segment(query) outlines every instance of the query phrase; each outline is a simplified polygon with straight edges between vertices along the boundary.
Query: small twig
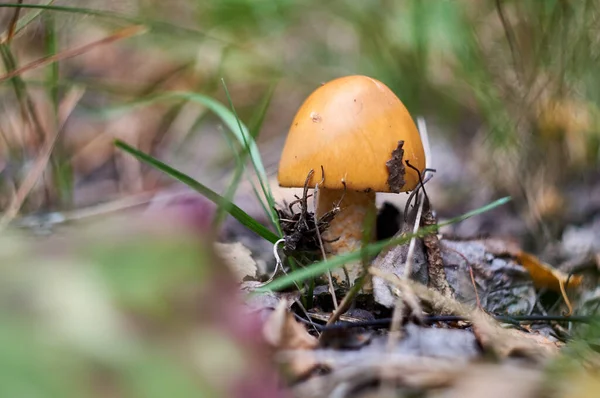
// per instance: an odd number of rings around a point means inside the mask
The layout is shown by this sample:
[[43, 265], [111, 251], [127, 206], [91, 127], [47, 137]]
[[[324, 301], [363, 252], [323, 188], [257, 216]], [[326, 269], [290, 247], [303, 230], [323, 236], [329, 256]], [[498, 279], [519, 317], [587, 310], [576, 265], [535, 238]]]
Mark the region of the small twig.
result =
[[[404, 211], [404, 221], [408, 223], [408, 212], [410, 209], [410, 205], [412, 201], [420, 191], [420, 190], [427, 182], [433, 178], [433, 174], [427, 174], [427, 175], [417, 187], [416, 189], [411, 192], [406, 202], [406, 205]], [[429, 169], [425, 168], [424, 173], [430, 172], [434, 172], [437, 170], [433, 169]]]
[[[445, 297], [440, 293], [417, 282], [405, 280], [405, 283], [410, 284], [413, 291], [421, 300], [426, 302], [431, 306], [431, 310], [434, 312], [446, 315], [453, 314], [464, 316], [468, 316], [469, 312], [463, 305], [454, 299]], [[393, 286], [402, 289], [401, 279], [393, 273], [385, 272], [372, 266], [368, 269], [371, 274], [384, 280]]]
[[[15, 34], [16, 28], [19, 18], [21, 7], [16, 7], [11, 20], [10, 23], [7, 35], [2, 44], [10, 44]], [[17, 4], [20, 5], [23, 3], [23, 0], [18, 0]]]
[[[396, 294], [397, 298], [395, 303], [390, 326], [387, 343], [388, 350], [392, 350], [401, 338], [401, 328], [402, 314], [407, 303], [410, 303], [411, 311], [416, 313], [416, 309], [420, 307], [410, 287], [405, 281], [411, 276], [414, 253], [417, 237], [413, 236], [410, 241], [405, 265], [404, 274], [402, 278], [397, 277], [396, 287], [400, 290]], [[424, 200], [421, 200], [419, 205], [414, 223], [413, 234], [417, 232], [420, 224], [419, 221], [422, 213]], [[382, 383], [382, 390], [390, 389], [393, 387], [387, 383]], [[421, 315], [421, 310], [416, 314]], [[371, 272], [375, 270], [371, 266]]]
[[140, 25], [135, 25], [124, 28], [109, 36], [91, 43], [77, 48], [65, 50], [59, 53], [41, 58], [5, 74], [0, 77], [0, 83], [33, 69], [44, 66], [51, 63], [81, 55], [101, 45], [110, 44], [123, 39], [145, 32], [145, 27]]
[[317, 325], [313, 322], [308, 311], [307, 310], [299, 299], [296, 299], [295, 302], [309, 321], [308, 323], [313, 327], [315, 331], [319, 336], [320, 337], [321, 332]]
[[[321, 166], [322, 176], [322, 180], [318, 183], [316, 183], [314, 189], [313, 202], [313, 206], [315, 210], [313, 213], [315, 228], [322, 256], [324, 261], [328, 260], [326, 254], [324, 247], [319, 228], [319, 222], [317, 218], [317, 214], [316, 210], [317, 206], [317, 201], [319, 185], [324, 183], [325, 179], [324, 171], [323, 166]], [[332, 298], [334, 308], [337, 312], [338, 308], [338, 304], [334, 286], [333, 281], [332, 274], [330, 270], [328, 270], [327, 273], [330, 293]]]
[[[403, 294], [398, 296], [394, 308], [387, 344], [390, 349], [399, 341], [400, 337], [401, 316], [405, 301], [409, 296], [413, 295], [409, 285], [404, 282], [410, 278], [414, 259], [414, 251], [418, 237], [414, 236], [410, 241], [408, 250], [406, 260], [403, 278], [396, 284]], [[420, 136], [424, 144], [424, 149], [426, 156], [426, 168], [429, 166], [430, 148], [426, 129], [424, 125], [424, 120], [420, 117], [418, 120]], [[421, 192], [415, 194], [416, 201], [418, 205], [417, 213], [414, 221], [413, 234], [416, 235], [418, 231], [425, 201], [421, 197]], [[422, 188], [424, 193], [424, 181], [421, 175], [421, 171], [417, 169], [407, 160], [406, 164], [411, 168], [417, 172], [419, 180], [419, 184], [416, 191]], [[417, 307], [410, 308], [414, 311], [418, 306], [418, 301], [414, 300]]]
[[54, 147], [59, 136], [62, 131], [66, 121], [85, 91], [81, 89], [73, 89], [63, 101], [59, 110], [59, 116], [61, 117], [60, 124], [57, 128], [53, 136], [49, 137], [37, 158], [31, 170], [27, 175], [19, 187], [14, 197], [0, 220], [0, 229], [4, 228], [9, 223], [13, 220], [18, 213], [25, 200], [43, 173], [49, 160]]
[[393, 289], [396, 297], [394, 308], [390, 322], [389, 328], [389, 332], [386, 346], [388, 351], [392, 351], [397, 343], [399, 342], [402, 336], [400, 329], [403, 314], [405, 306], [405, 296], [397, 289]]
[[449, 250], [460, 256], [465, 262], [465, 263], [469, 269], [470, 276], [472, 284], [474, 289], [474, 293], [476, 298], [476, 301], [478, 308], [483, 309], [478, 292], [477, 286], [476, 283], [474, 276], [473, 268], [470, 261], [467, 258], [467, 257], [457, 250], [453, 248], [446, 245], [445, 249]]
[[338, 307], [331, 315], [327, 321], [326, 325], [330, 325], [338, 321], [342, 314], [344, 314], [349, 307], [355, 297], [364, 285], [366, 278], [368, 272], [364, 271], [363, 272], [358, 279], [358, 280], [351, 288], [348, 292], [344, 297]]
[[[490, 315], [496, 320], [500, 322], [514, 324], [544, 322], [562, 322], [589, 323], [600, 320], [597, 316], [574, 316], [532, 315], [516, 316]], [[306, 319], [296, 314], [296, 318], [302, 322], [311, 325], [322, 332], [330, 330], [339, 330], [370, 327], [375, 328], [388, 328], [392, 322], [392, 318], [384, 318], [368, 321], [358, 321], [354, 322], [346, 321], [341, 321], [335, 324], [329, 325], [323, 325], [314, 323], [311, 317]], [[438, 322], [471, 322], [470, 318], [466, 316], [454, 315], [436, 315], [432, 316], [423, 316], [421, 320], [424, 324], [430, 324]]]
[[[397, 297], [394, 307], [390, 329], [387, 344], [388, 348], [392, 348], [401, 338], [400, 329], [403, 311], [404, 311], [406, 297], [411, 293], [404, 292], [404, 294], [395, 294]], [[414, 249], [417, 237], [413, 237], [410, 242], [405, 267], [403, 278], [406, 278], [412, 268], [412, 258], [414, 255]], [[418, 213], [422, 210], [421, 206]], [[418, 227], [418, 223], [414, 224]]]
[[419, 203], [419, 205], [415, 219], [413, 229], [413, 238], [411, 238], [409, 245], [403, 278], [410, 278], [412, 271], [412, 266], [414, 261], [413, 257], [417, 239], [416, 235], [419, 229], [420, 225], [419, 219], [421, 219], [425, 201], [421, 200]]
[[421, 173], [422, 172], [415, 167], [415, 166], [411, 165], [409, 160], [404, 161], [408, 167], [416, 171], [418, 176], [419, 181], [419, 185], [417, 186], [417, 190], [421, 189], [424, 196], [425, 196], [426, 202], [429, 202], [429, 199], [427, 193], [425, 189], [424, 184], [423, 174], [427, 173], [427, 172], [433, 170], [431, 169], [427, 169]]
[[[275, 277], [279, 268], [283, 274], [288, 275], [283, 266], [283, 263], [280, 257], [277, 249], [280, 244], [286, 240], [280, 239], [273, 244], [273, 254], [276, 260], [275, 270], [273, 272], [268, 281], [259, 284], [258, 286], [261, 287], [266, 285], [271, 282]], [[302, 290], [296, 281], [293, 282], [299, 292]]]
[[273, 244], [273, 254], [276, 261], [275, 267], [272, 273], [268, 279], [268, 280], [260, 284], [261, 287], [266, 285], [273, 281], [279, 269], [282, 269], [283, 273], [283, 264], [278, 252], [278, 246], [286, 241], [283, 238], [278, 240]]
[[565, 283], [559, 278], [558, 281], [561, 292], [561, 293], [568, 308], [568, 310], [565, 314], [563, 311], [563, 315], [568, 316], [566, 317], [571, 316], [573, 312], [573, 308], [568, 297], [565, 287]]

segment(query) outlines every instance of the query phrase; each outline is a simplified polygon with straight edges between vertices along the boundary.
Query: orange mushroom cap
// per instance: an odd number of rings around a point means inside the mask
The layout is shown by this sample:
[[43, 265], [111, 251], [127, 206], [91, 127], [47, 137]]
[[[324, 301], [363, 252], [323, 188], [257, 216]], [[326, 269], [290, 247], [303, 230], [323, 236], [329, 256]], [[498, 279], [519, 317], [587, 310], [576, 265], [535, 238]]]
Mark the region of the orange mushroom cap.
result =
[[348, 76], [333, 80], [321, 86], [307, 98], [295, 116], [289, 131], [280, 161], [278, 175], [279, 185], [283, 187], [303, 187], [310, 169], [315, 171], [309, 183], [310, 188], [321, 181], [321, 165], [324, 169], [325, 180], [322, 186], [331, 189], [344, 189], [343, 180], [348, 189], [357, 191], [402, 192], [413, 190], [419, 181], [417, 172], [405, 166], [406, 159], [421, 172], [425, 169], [425, 154], [418, 130], [408, 111], [396, 95], [385, 85], [379, 81], [365, 76]]

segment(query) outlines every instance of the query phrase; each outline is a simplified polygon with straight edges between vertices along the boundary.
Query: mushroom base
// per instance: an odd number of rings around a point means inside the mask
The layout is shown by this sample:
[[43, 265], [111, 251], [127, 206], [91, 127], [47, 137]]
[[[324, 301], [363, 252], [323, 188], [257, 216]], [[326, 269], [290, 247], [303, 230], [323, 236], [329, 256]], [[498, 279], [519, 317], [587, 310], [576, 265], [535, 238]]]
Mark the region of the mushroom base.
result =
[[[366, 192], [335, 190], [319, 188], [318, 192], [316, 214], [318, 218], [330, 210], [342, 199], [339, 210], [327, 229], [322, 235], [325, 250], [330, 255], [336, 255], [350, 252], [360, 249], [362, 243], [364, 223], [369, 211], [376, 212], [375, 192]], [[352, 286], [360, 275], [362, 270], [362, 261], [355, 261], [346, 264], [342, 267], [332, 270], [332, 276], [339, 286]], [[373, 228], [369, 241], [373, 240], [377, 228]]]

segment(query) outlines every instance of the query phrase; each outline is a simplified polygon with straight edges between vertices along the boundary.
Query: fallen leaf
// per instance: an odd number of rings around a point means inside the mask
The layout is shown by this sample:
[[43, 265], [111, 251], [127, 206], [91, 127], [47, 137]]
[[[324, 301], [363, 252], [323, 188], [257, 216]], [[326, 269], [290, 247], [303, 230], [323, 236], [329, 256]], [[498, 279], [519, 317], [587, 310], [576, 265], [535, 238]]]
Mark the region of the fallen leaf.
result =
[[263, 330], [266, 340], [273, 346], [282, 349], [310, 349], [315, 348], [318, 344], [317, 338], [309, 334], [304, 325], [298, 322], [289, 310], [289, 304], [287, 300], [281, 300], [275, 310], [266, 322]]
[[260, 317], [266, 321], [271, 313], [276, 310], [280, 302], [286, 300], [289, 309], [294, 302], [299, 299], [301, 295], [299, 291], [283, 292], [262, 291], [259, 293], [255, 290], [265, 285], [261, 282], [255, 281], [246, 281], [241, 284], [241, 290], [246, 294], [245, 301], [246, 306], [250, 312], [258, 313]]
[[[275, 310], [270, 315], [263, 327], [263, 334], [267, 343], [280, 351], [295, 350], [311, 350], [317, 347], [319, 343], [317, 338], [309, 334], [305, 326], [297, 321], [294, 316], [289, 310], [289, 304], [288, 300], [281, 300]], [[311, 355], [295, 357], [287, 363], [289, 372], [294, 375], [299, 377], [308, 373], [316, 366], [316, 362]]]
[[[372, 264], [373, 268], [398, 276], [400, 278], [404, 277], [406, 263], [408, 254], [409, 244], [406, 244], [394, 246], [383, 251], [376, 257]], [[428, 280], [427, 259], [422, 239], [417, 239], [415, 243], [414, 253], [412, 261], [412, 271], [410, 278], [427, 286]], [[393, 308], [397, 300], [390, 290], [387, 283], [377, 276], [373, 276], [372, 280], [373, 290], [373, 295], [376, 302], [386, 307]], [[394, 236], [399, 236], [403, 234], [412, 232], [412, 222], [403, 223], [402, 229]], [[411, 214], [411, 220], [413, 220], [415, 215]]]
[[506, 256], [495, 255], [485, 240], [459, 240], [443, 239], [440, 241], [447, 280], [454, 291], [455, 297], [459, 302], [471, 305], [477, 305], [491, 313], [514, 314], [529, 313], [535, 304], [536, 294], [532, 279], [527, 270], [514, 259]]
[[496, 255], [510, 255], [516, 258], [521, 265], [527, 269], [531, 276], [536, 288], [548, 288], [557, 292], [562, 293], [561, 284], [566, 288], [575, 287], [581, 283], [583, 277], [574, 275], [569, 278], [567, 274], [543, 262], [535, 256], [529, 253], [523, 251], [515, 243], [498, 239], [486, 239], [484, 242], [487, 250]]
[[566, 274], [541, 261], [535, 256], [526, 252], [520, 251], [516, 256], [519, 262], [528, 270], [532, 277], [534, 284], [537, 288], [545, 287], [557, 292], [562, 292], [561, 285], [562, 283], [565, 288], [571, 288], [580, 285], [583, 276], [577, 275], [573, 275], [570, 277]]
[[526, 358], [536, 363], [540, 363], [545, 361], [558, 353], [560, 343], [553, 341], [546, 337], [536, 333], [525, 333], [515, 329], [508, 329], [502, 328], [498, 322], [482, 311], [477, 310], [472, 313], [471, 319], [473, 322], [473, 329], [475, 336], [483, 348], [493, 352], [499, 359], [516, 358]]
[[256, 278], [257, 268], [257, 264], [253, 258], [250, 250], [240, 243], [218, 243], [217, 241], [214, 245], [217, 254], [229, 267], [234, 274], [237, 280], [241, 281], [248, 277], [251, 278]]
[[[293, 387], [293, 397], [306, 398], [313, 398], [334, 396], [340, 391], [348, 392], [361, 391], [361, 394], [347, 394], [343, 396], [362, 397], [381, 397], [390, 395], [382, 395], [378, 386], [382, 380], [395, 383], [396, 386], [400, 386], [415, 390], [424, 390], [429, 389], [439, 391], [449, 387], [463, 374], [470, 369], [467, 361], [458, 361], [446, 358], [435, 358], [419, 357], [408, 355], [396, 355], [388, 353], [380, 353], [359, 357], [352, 351], [331, 351], [317, 350], [317, 356], [329, 366], [333, 364], [333, 370], [317, 376], [311, 377]], [[343, 366], [337, 366], [335, 356], [345, 357]], [[293, 353], [293, 355], [305, 355], [305, 352]], [[427, 396], [420, 393], [418, 396]], [[367, 386], [374, 386], [369, 389]]]

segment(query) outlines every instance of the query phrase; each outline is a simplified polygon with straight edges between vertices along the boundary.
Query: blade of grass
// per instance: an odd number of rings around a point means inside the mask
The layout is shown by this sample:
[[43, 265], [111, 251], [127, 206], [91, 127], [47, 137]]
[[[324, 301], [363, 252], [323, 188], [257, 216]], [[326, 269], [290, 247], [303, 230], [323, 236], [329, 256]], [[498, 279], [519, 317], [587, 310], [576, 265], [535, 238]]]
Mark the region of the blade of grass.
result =
[[250, 128], [250, 135], [253, 140], [257, 140], [261, 130], [267, 112], [272, 100], [276, 86], [276, 82], [273, 82], [269, 87], [266, 94], [263, 98], [258, 108], [258, 112], [254, 114], [252, 119], [249, 124]]
[[361, 260], [362, 268], [360, 276], [356, 282], [347, 293], [342, 300], [339, 305], [331, 315], [327, 321], [327, 325], [330, 325], [337, 321], [341, 315], [347, 311], [354, 299], [362, 289], [367, 280], [367, 276], [370, 263], [369, 258], [364, 251], [364, 247], [368, 245], [371, 237], [373, 236], [373, 232], [376, 227], [376, 223], [377, 211], [371, 207], [366, 216], [363, 225], [363, 235], [361, 241], [361, 245], [360, 252], [362, 253]]
[[[244, 171], [244, 161], [248, 150], [243, 149], [240, 154], [236, 148], [233, 141], [226, 132], [224, 135], [231, 150], [234, 154], [235, 162], [235, 168], [233, 177], [225, 192], [224, 197], [227, 201], [231, 202], [234, 196]], [[225, 205], [219, 205], [216, 211], [213, 221], [213, 227], [216, 228], [221, 224], [229, 210]]]
[[442, 223], [428, 227], [421, 228], [417, 233], [407, 234], [401, 236], [378, 242], [365, 246], [353, 252], [333, 257], [325, 261], [318, 262], [307, 267], [293, 271], [277, 279], [257, 290], [257, 292], [263, 292], [279, 290], [290, 286], [295, 283], [299, 283], [310, 278], [318, 276], [332, 269], [340, 266], [348, 262], [359, 260], [363, 256], [372, 256], [376, 255], [382, 250], [388, 247], [407, 243], [414, 237], [422, 237], [436, 232], [439, 228], [459, 222], [491, 210], [510, 201], [511, 197], [504, 197], [493, 202], [487, 205], [446, 221]]
[[109, 20], [127, 22], [127, 23], [144, 25], [157, 32], [174, 32], [194, 38], [206, 38], [237, 48], [242, 48], [239, 44], [215, 37], [198, 30], [185, 27], [165, 22], [130, 16], [126, 16], [115, 12], [103, 11], [89, 8], [47, 5], [23, 4], [19, 5], [11, 3], [0, 3], [0, 8], [16, 8], [16, 7], [51, 11], [85, 15], [103, 18]]
[[138, 97], [142, 97], [150, 95], [159, 90], [159, 88], [170, 80], [192, 69], [194, 65], [194, 61], [188, 61], [178, 65], [177, 65], [172, 69], [163, 74], [160, 74], [157, 78], [152, 81], [137, 94]]
[[[86, 86], [87, 91], [96, 91], [109, 94], [118, 97], [122, 96], [130, 99], [133, 93], [144, 89], [144, 87], [136, 84], [131, 84], [131, 85], [121, 82], [118, 84], [111, 84], [92, 78], [75, 76], [73, 77], [59, 79], [57, 83], [60, 88], [69, 88], [75, 85], [80, 86]], [[36, 87], [46, 87], [48, 83], [46, 80], [42, 80], [26, 78], [23, 80], [27, 86]], [[82, 107], [81, 111], [87, 111], [87, 108]]]
[[[50, 62], [47, 79], [49, 95], [52, 105], [55, 118], [57, 117], [59, 103], [58, 90], [59, 68], [58, 62]], [[46, 57], [50, 58], [58, 52], [58, 48], [56, 31], [55, 20], [52, 14], [48, 13], [43, 16], [45, 28], [46, 42]]]
[[[255, 142], [260, 133], [267, 111], [269, 107], [275, 90], [276, 84], [274, 81], [270, 86], [266, 94], [258, 107], [258, 113], [255, 113], [253, 118], [250, 123], [250, 135]], [[268, 215], [273, 214], [274, 219], [278, 220], [278, 216], [276, 212], [274, 212], [274, 207], [269, 203], [270, 208], [268, 210], [267, 208], [262, 200], [260, 200], [260, 195], [254, 183], [250, 181], [254, 193], [257, 198], [259, 198], [259, 202], [264, 212]], [[275, 225], [281, 237], [283, 235], [278, 221], [276, 221]]]
[[[28, 120], [27, 113], [25, 86], [24, 82], [23, 82], [18, 76], [10, 80], [14, 92], [19, 103], [21, 112], [21, 116], [25, 122]], [[9, 46], [5, 43], [0, 43], [0, 56], [3, 62], [4, 68], [8, 73], [16, 69], [16, 61], [13, 56]]]
[[[268, 184], [268, 180], [259, 152], [256, 156], [251, 159], [255, 167], [263, 194], [269, 206], [269, 211], [268, 216], [280, 235], [282, 234], [282, 232], [274, 210], [275, 202], [272, 193]], [[221, 79], [231, 110], [237, 124], [239, 131], [239, 135], [242, 139], [242, 144], [245, 149], [244, 153], [242, 155], [243, 160], [245, 161], [246, 155], [251, 153], [251, 149], [250, 142], [256, 146], [254, 138], [252, 137], [247, 128], [244, 128], [236, 112], [228, 89], [223, 78]], [[260, 165], [260, 174], [258, 168], [255, 166]]]
[[[222, 196], [185, 174], [174, 169], [153, 157], [135, 149], [120, 140], [116, 140], [114, 145], [147, 164], [180, 181], [198, 192], [217, 205], [221, 205], [225, 200]], [[232, 203], [225, 203], [228, 207], [230, 214], [246, 227], [268, 241], [274, 243], [280, 238], [264, 226], [251, 217], [240, 208]]]
[[269, 212], [267, 213], [273, 225], [279, 230], [279, 225], [273, 209], [275, 202], [270, 189], [266, 172], [256, 142], [250, 136], [248, 130], [238, 118], [222, 104], [212, 98], [202, 94], [182, 91], [172, 91], [140, 99], [125, 105], [103, 109], [99, 112], [105, 116], [117, 116], [141, 107], [172, 99], [184, 98], [200, 104], [207, 107], [221, 119], [227, 128], [231, 131], [242, 146], [247, 148], [254, 169], [261, 184], [263, 194], [269, 205]]
[[9, 24], [9, 27], [6, 38], [5, 37], [4, 43], [9, 44], [12, 40], [14, 36], [19, 18], [19, 14], [21, 9], [20, 5], [22, 5], [23, 1], [24, 0], [18, 0], [17, 2], [17, 6], [18, 6], [15, 10], [13, 14], [13, 16]]
[[[244, 170], [245, 161], [248, 151], [242, 148], [240, 153], [235, 147], [233, 140], [228, 133], [223, 133], [224, 136], [229, 147], [234, 155], [236, 166], [232, 180], [224, 196], [228, 200], [232, 202], [232, 200]], [[226, 213], [227, 215], [227, 208], [224, 206], [218, 206], [217, 213], [213, 221], [213, 227], [218, 227], [223, 220]], [[255, 195], [259, 199], [258, 201], [267, 217], [270, 217], [269, 211], [266, 207], [259, 193], [256, 188], [254, 183], [250, 181], [251, 186]]]
[[[28, 13], [20, 18], [17, 23], [15, 31], [13, 37], [17, 35], [42, 13], [44, 9], [39, 9]], [[47, 6], [53, 4], [55, 0], [49, 0], [46, 4], [42, 4]], [[25, 7], [20, 7], [23, 8]]]
[[[41, 123], [32, 99], [27, 92], [27, 86], [18, 74], [10, 80], [19, 104], [22, 120], [35, 131], [40, 142], [43, 142], [48, 137]], [[16, 70], [17, 66], [17, 62], [8, 43], [0, 43], [0, 56], [2, 59], [6, 71], [9, 72]]]
[[[233, 201], [233, 196], [235, 193], [234, 186], [236, 189], [243, 174], [246, 159], [248, 151], [242, 147], [241, 152], [235, 147], [234, 142], [230, 134], [225, 132], [223, 135], [235, 158], [236, 168], [232, 180], [225, 196], [229, 201]], [[251, 187], [262, 209], [267, 216], [270, 217], [269, 211], [265, 205], [263, 200], [254, 183], [250, 180]], [[217, 210], [223, 213], [220, 217], [227, 213], [226, 209], [221, 207]], [[222, 219], [215, 219], [215, 226], [218, 226]]]
[[54, 147], [66, 121], [83, 94], [83, 90], [79, 89], [74, 89], [67, 94], [59, 112], [59, 122], [57, 128], [53, 130], [53, 135], [46, 140], [31, 169], [27, 174], [18, 189], [14, 197], [9, 204], [7, 209], [0, 220], [0, 229], [3, 228], [13, 220], [20, 210], [25, 200], [43, 173], [46, 168]]
[[[250, 180], [250, 182], [254, 195], [258, 198], [260, 198], [260, 194], [254, 183]], [[265, 214], [270, 214], [270, 210], [266, 207], [263, 201], [259, 199], [259, 201], [258, 201]], [[276, 224], [279, 225], [279, 223]]]
[[[64, 149], [62, 144], [62, 140], [58, 139], [56, 143], [50, 159], [50, 163], [53, 169], [52, 176], [58, 195], [62, 207], [66, 206], [72, 197], [71, 193], [72, 189], [72, 174], [70, 166], [64, 155]], [[49, 66], [46, 81], [46, 88], [52, 105], [53, 125], [53, 129], [59, 129], [59, 108], [60, 104], [59, 93], [59, 62], [52, 62]], [[44, 13], [42, 19], [44, 23], [45, 31], [46, 56], [50, 57], [58, 53], [58, 42], [55, 17], [52, 13]]]

